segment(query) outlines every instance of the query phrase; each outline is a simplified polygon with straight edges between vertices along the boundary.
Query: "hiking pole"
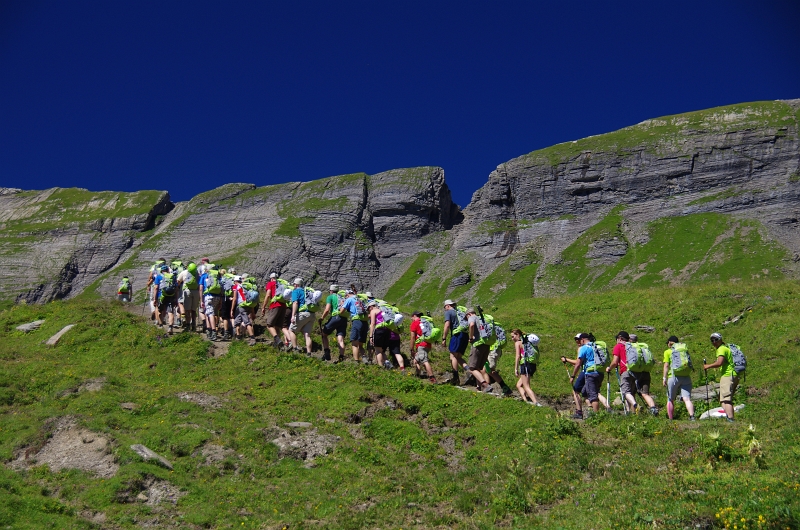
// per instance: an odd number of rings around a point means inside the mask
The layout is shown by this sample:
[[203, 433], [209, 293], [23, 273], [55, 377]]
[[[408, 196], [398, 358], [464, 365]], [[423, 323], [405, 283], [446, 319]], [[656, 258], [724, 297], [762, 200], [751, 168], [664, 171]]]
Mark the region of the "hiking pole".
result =
[[623, 393], [621, 387], [621, 379], [620, 375], [619, 366], [617, 366], [616, 369], [616, 373], [620, 390], [621, 402], [622, 400], [624, 412], [627, 414], [628, 412], [628, 407], [626, 397]]
[[607, 391], [606, 400], [608, 411], [612, 410], [611, 409], [610, 400], [610, 378], [607, 378]]
[[706, 362], [706, 358], [703, 359], [704, 368], [706, 383], [706, 393], [707, 397], [706, 400], [707, 406], [708, 416], [710, 419], [710, 406], [709, 389], [708, 387], [709, 385], [707, 369], [705, 368]]

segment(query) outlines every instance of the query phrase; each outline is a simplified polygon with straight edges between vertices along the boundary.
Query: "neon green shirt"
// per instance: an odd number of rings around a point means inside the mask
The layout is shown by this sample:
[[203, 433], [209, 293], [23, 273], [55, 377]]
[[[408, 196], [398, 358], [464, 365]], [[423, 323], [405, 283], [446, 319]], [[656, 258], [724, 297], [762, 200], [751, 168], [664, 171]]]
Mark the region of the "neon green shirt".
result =
[[735, 373], [733, 360], [731, 350], [725, 343], [717, 349], [717, 357], [723, 357], [723, 362], [721, 367], [719, 368], [720, 372], [720, 377], [724, 377], [729, 376], [731, 377], [736, 375]]
[[676, 377], [691, 376], [691, 369], [688, 365], [677, 372], [677, 375], [672, 367], [672, 349], [670, 348], [664, 351], [663, 362], [669, 366], [668, 377]]

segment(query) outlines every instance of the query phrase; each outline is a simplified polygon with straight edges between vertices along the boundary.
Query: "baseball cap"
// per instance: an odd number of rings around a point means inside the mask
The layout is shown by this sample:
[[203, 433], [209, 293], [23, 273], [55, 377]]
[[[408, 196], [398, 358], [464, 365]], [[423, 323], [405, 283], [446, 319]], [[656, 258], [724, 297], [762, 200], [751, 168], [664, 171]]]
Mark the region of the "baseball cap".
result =
[[588, 333], [581, 333], [579, 336], [580, 339], [589, 339], [590, 337]]
[[236, 272], [236, 271], [235, 267], [230, 267], [228, 270], [229, 273], [231, 274], [235, 274]]
[[374, 298], [373, 294], [369, 291], [368, 291], [364, 293], [367, 298]]
[[444, 305], [446, 306], [449, 305], [454, 306], [455, 304], [455, 302], [450, 299], [448, 299], [444, 301]]
[[303, 284], [303, 279], [298, 277], [294, 279], [294, 284], [302, 286]]
[[710, 337], [711, 341], [720, 340], [721, 342], [722, 338], [721, 334], [714, 332]]
[[630, 335], [625, 331], [621, 331], [617, 334], [616, 338], [621, 338], [626, 341], [626, 342], [630, 340]]
[[201, 262], [208, 262], [211, 260], [207, 257], [203, 257], [201, 260]]
[[668, 338], [667, 343], [671, 342], [673, 343], [677, 343], [679, 342], [679, 338], [676, 336], [673, 335]]
[[424, 315], [423, 314], [421, 311], [416, 311], [412, 313], [412, 316], [416, 316], [420, 317]]
[[378, 304], [378, 302], [374, 300], [371, 300], [367, 303], [367, 307], [377, 306]]
[[329, 290], [329, 291], [334, 292], [339, 290], [339, 286], [336, 284], [331, 284]]
[[574, 338], [574, 340], [580, 340], [582, 333], [577, 333]]
[[347, 289], [346, 292], [347, 295], [351, 295], [356, 293], [352, 290], [351, 289]]
[[269, 277], [272, 278], [277, 278], [277, 273], [273, 273], [275, 272], [271, 273], [270, 273]]
[[242, 277], [238, 275], [237, 275], [235, 276], [234, 277], [234, 282], [240, 282], [242, 281]]

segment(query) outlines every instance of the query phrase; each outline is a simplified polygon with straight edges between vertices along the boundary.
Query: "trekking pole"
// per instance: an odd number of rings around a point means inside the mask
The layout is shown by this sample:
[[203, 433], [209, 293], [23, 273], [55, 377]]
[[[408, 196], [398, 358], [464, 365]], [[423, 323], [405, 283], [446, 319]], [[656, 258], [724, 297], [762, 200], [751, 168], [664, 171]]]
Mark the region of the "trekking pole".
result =
[[710, 404], [709, 389], [708, 387], [709, 385], [707, 369], [705, 367], [706, 363], [706, 359], [704, 358], [703, 360], [704, 368], [706, 383], [706, 392], [707, 396], [706, 400], [707, 406], [708, 416], [710, 419]]
[[606, 401], [609, 412], [611, 409], [611, 405], [609, 400], [610, 398], [610, 380], [611, 379], [607, 378], [607, 390]]

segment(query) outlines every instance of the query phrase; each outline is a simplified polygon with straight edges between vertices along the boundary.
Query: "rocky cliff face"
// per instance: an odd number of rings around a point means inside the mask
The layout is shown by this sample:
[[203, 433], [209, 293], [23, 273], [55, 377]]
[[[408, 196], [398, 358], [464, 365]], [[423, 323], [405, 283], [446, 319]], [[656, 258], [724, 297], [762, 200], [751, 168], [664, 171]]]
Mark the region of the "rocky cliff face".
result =
[[101, 192], [95, 193], [86, 190], [54, 188], [42, 191], [0, 190], [0, 291], [0, 298], [12, 298], [18, 301], [36, 302], [64, 298], [80, 292], [97, 279], [99, 275], [115, 266], [123, 254], [134, 244], [137, 235], [153, 227], [158, 216], [167, 214], [172, 208], [168, 193], [153, 191], [130, 193]]

